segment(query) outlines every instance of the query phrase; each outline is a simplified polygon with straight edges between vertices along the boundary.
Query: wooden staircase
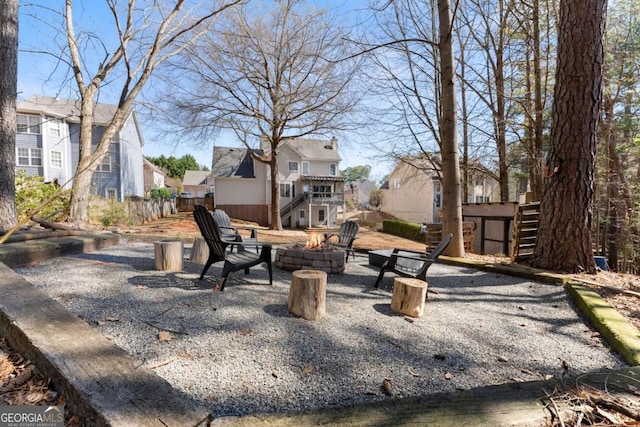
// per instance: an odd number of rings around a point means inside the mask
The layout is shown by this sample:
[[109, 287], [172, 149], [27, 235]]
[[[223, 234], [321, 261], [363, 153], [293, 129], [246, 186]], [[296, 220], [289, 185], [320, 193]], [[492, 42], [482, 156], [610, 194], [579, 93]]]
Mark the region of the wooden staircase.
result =
[[517, 205], [515, 211], [511, 255], [512, 262], [519, 262], [531, 258], [534, 250], [537, 237], [540, 207], [540, 202], [533, 202], [527, 204]]

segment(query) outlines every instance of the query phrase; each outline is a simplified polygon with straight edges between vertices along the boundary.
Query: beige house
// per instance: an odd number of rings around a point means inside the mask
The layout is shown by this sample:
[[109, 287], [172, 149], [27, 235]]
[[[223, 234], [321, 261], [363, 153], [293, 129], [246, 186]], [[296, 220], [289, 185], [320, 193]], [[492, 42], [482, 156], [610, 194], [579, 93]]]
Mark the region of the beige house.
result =
[[[344, 208], [344, 178], [340, 174], [339, 168], [340, 158], [336, 139], [326, 140], [300, 138], [284, 141], [277, 150], [280, 216], [284, 225], [292, 228], [329, 227], [337, 225], [339, 207]], [[215, 205], [224, 209], [237, 218], [256, 221], [260, 223], [270, 223], [271, 187], [270, 172], [268, 166], [252, 158], [249, 150], [241, 148], [215, 147], [213, 154], [212, 174], [215, 188]], [[263, 140], [258, 154], [268, 153], [269, 147], [267, 141]]]
[[[438, 172], [440, 168], [438, 156], [434, 156], [433, 162], [423, 158], [405, 158], [399, 161], [389, 176], [387, 183], [381, 187], [382, 199], [381, 210], [404, 220], [417, 223], [437, 223], [441, 222], [439, 214], [442, 207], [442, 185], [441, 178]], [[499, 187], [497, 181], [487, 172], [478, 167], [470, 175], [470, 180], [468, 200], [473, 203], [495, 202], [499, 200]]]
[[205, 171], [186, 170], [182, 183], [184, 192], [189, 192], [194, 197], [205, 197], [205, 194], [212, 192], [213, 183], [210, 177], [211, 172]]
[[143, 158], [144, 192], [145, 196], [149, 196], [151, 189], [158, 189], [166, 187], [165, 181], [167, 177], [165, 172], [160, 168], [149, 161], [145, 158]]

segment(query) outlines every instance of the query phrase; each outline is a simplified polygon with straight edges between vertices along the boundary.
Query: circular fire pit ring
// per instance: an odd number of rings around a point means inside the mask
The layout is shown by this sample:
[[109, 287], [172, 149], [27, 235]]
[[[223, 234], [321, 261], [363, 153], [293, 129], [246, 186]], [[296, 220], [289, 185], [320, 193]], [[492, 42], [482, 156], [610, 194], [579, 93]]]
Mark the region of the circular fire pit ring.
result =
[[342, 250], [323, 248], [306, 249], [301, 245], [297, 245], [290, 247], [281, 247], [277, 248], [274, 263], [277, 268], [288, 271], [293, 271], [305, 269], [310, 269], [323, 271], [329, 274], [339, 274], [344, 272], [345, 268], [345, 252]]

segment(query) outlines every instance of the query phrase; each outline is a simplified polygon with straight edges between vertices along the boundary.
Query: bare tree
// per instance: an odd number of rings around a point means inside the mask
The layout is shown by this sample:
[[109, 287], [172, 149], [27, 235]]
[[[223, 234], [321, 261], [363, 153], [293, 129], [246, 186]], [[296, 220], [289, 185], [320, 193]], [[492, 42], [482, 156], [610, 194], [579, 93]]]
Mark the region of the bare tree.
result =
[[0, 5], [0, 233], [8, 230], [17, 225], [17, 218], [15, 206], [15, 148], [16, 124], [17, 74], [18, 26], [18, 0], [1, 0]]
[[[130, 113], [134, 102], [158, 65], [175, 55], [199, 37], [213, 19], [223, 11], [242, 2], [244, 0], [229, 0], [198, 5], [188, 8], [185, 0], [163, 2], [129, 0], [125, 2], [106, 0], [110, 21], [113, 26], [112, 33], [103, 37], [91, 31], [77, 33], [74, 18], [74, 0], [66, 0], [63, 15], [66, 44], [63, 49], [69, 66], [78, 91], [80, 116], [79, 146], [79, 159], [73, 184], [69, 221], [81, 225], [88, 221], [88, 205], [91, 180], [94, 172], [108, 152], [110, 142]], [[94, 109], [100, 94], [106, 85], [117, 93], [117, 107], [113, 117], [100, 136], [94, 138]], [[96, 55], [97, 49], [102, 60], [91, 70], [92, 56]]]
[[560, 4], [557, 71], [553, 105], [551, 137], [547, 165], [549, 171], [544, 187], [541, 205], [539, 232], [532, 262], [534, 266], [557, 271], [595, 273], [591, 233], [594, 193], [596, 138], [600, 110], [602, 86], [603, 48], [606, 8], [607, 0], [562, 0]]
[[352, 89], [358, 67], [358, 60], [339, 60], [350, 56], [349, 46], [339, 25], [331, 21], [324, 10], [304, 10], [300, 0], [273, 1], [273, 7], [267, 10], [247, 7], [238, 9], [212, 33], [201, 39], [199, 43], [188, 48], [173, 65], [169, 78], [178, 83], [166, 97], [168, 101], [165, 109], [171, 111], [176, 125], [185, 126], [185, 130], [202, 138], [219, 129], [231, 130], [246, 147], [255, 149], [259, 141], [268, 143], [263, 154], [251, 150], [254, 159], [269, 165], [271, 193], [271, 229], [283, 229], [280, 216], [277, 154], [279, 147], [285, 140], [349, 129], [354, 124], [348, 120], [358, 101], [358, 97]]

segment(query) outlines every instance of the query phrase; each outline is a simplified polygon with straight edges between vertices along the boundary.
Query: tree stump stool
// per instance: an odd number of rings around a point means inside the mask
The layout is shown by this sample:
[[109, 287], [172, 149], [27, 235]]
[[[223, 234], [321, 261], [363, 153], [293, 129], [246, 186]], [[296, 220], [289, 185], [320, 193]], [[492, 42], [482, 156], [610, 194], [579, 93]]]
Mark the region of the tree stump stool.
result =
[[194, 238], [194, 240], [190, 257], [189, 261], [204, 265], [208, 259], [209, 255], [209, 249], [204, 239], [200, 237]]
[[394, 279], [394, 285], [391, 306], [392, 311], [412, 317], [419, 317], [423, 316], [428, 284], [424, 281], [412, 278], [398, 277]]
[[155, 268], [156, 270], [165, 271], [181, 271], [183, 268], [183, 241], [179, 239], [174, 239], [170, 240], [154, 241]]
[[297, 270], [292, 273], [292, 281], [288, 296], [288, 308], [290, 312], [307, 320], [321, 320], [326, 314], [326, 292], [327, 272], [316, 270]]

